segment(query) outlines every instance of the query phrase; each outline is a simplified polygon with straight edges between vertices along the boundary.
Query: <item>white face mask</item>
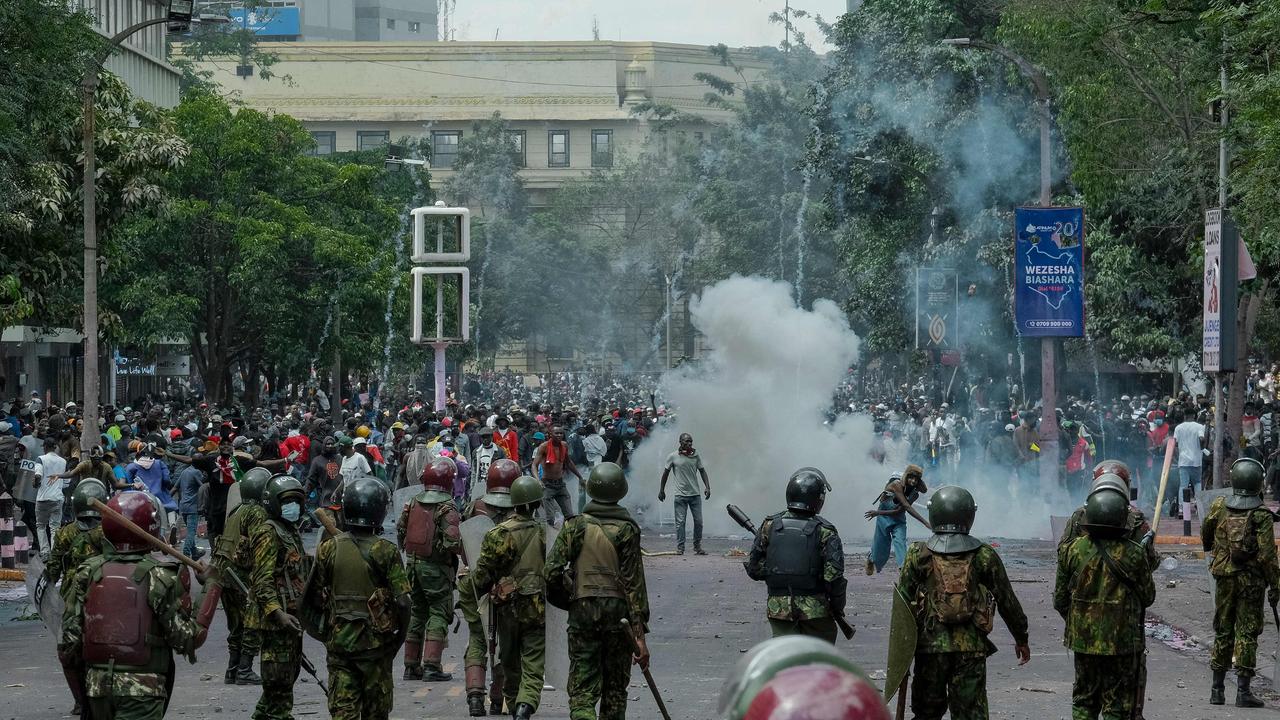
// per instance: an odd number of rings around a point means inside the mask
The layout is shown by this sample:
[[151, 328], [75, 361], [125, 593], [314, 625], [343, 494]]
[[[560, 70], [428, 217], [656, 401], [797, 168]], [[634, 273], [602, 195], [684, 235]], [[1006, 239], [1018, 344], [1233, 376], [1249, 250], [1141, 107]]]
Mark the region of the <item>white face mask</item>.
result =
[[301, 515], [301, 506], [295, 502], [291, 502], [284, 505], [281, 509], [281, 514], [284, 519], [290, 522], [297, 522]]

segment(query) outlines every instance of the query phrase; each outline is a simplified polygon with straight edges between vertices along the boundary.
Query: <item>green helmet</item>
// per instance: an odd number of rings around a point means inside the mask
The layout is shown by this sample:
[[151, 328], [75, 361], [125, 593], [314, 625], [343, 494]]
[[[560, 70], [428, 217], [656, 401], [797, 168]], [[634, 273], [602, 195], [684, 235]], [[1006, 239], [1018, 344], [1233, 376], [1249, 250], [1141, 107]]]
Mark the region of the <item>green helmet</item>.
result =
[[263, 492], [266, 485], [273, 476], [269, 470], [259, 466], [251, 469], [244, 474], [240, 481], [240, 495], [242, 503], [261, 503], [263, 499]]
[[969, 535], [977, 510], [976, 503], [968, 490], [957, 486], [945, 486], [935, 491], [927, 504], [930, 524], [934, 533], [925, 544], [932, 551], [939, 554], [956, 554], [973, 550], [981, 546], [981, 541]]
[[1251, 458], [1241, 458], [1233, 463], [1229, 472], [1232, 493], [1225, 501], [1226, 507], [1236, 510], [1250, 510], [1261, 506], [1263, 485], [1265, 472], [1261, 463]]
[[536, 479], [530, 476], [522, 476], [515, 480], [511, 487], [510, 496], [512, 505], [516, 507], [533, 504], [540, 503], [543, 497], [543, 485]]
[[616, 504], [627, 495], [628, 485], [624, 472], [620, 466], [611, 462], [603, 462], [594, 466], [586, 482], [586, 493], [594, 501], [605, 504]]
[[1119, 537], [1124, 531], [1127, 525], [1129, 508], [1129, 501], [1127, 492], [1117, 490], [1113, 488], [1101, 488], [1091, 493], [1085, 503], [1084, 519], [1082, 525], [1091, 536], [1105, 538]]
[[100, 512], [92, 506], [91, 501], [96, 499], [105, 504], [109, 501], [110, 495], [105, 485], [97, 479], [89, 478], [78, 483], [72, 493], [72, 500], [74, 515], [79, 520], [84, 520], [92, 518], [97, 519], [102, 518]]
[[348, 527], [379, 528], [385, 519], [390, 498], [386, 485], [375, 477], [366, 476], [355, 480], [344, 489], [342, 505], [344, 522]]
[[1102, 490], [1113, 490], [1120, 493], [1128, 498], [1130, 490], [1128, 485], [1120, 474], [1108, 473], [1100, 474], [1093, 483], [1090, 492], [1091, 495]]
[[748, 709], [760, 690], [781, 671], [794, 667], [813, 664], [831, 665], [854, 673], [861, 676], [861, 672], [854, 664], [837, 652], [833, 645], [813, 637], [798, 635], [788, 635], [767, 640], [755, 646], [739, 661], [721, 690], [718, 706], [718, 717], [739, 720], [746, 717]]
[[301, 503], [305, 502], [305, 492], [297, 479], [290, 475], [281, 474], [273, 477], [268, 481], [263, 491], [263, 502], [270, 516], [277, 519], [282, 519], [282, 507], [291, 500]]

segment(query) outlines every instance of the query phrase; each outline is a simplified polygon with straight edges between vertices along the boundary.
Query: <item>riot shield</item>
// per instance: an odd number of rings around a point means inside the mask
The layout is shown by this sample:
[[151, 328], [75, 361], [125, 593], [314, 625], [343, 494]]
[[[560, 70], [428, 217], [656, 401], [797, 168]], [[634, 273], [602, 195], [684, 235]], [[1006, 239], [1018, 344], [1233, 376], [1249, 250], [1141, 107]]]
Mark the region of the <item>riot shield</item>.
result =
[[[495, 526], [491, 518], [485, 515], [477, 515], [461, 523], [459, 527], [464, 556], [463, 560], [468, 568], [474, 568], [474, 563], [478, 560], [485, 535]], [[479, 613], [485, 637], [484, 641], [486, 648], [490, 631], [491, 609], [490, 594], [482, 593], [476, 598]], [[491, 664], [495, 658], [490, 658]]]
[[37, 495], [35, 473], [39, 465], [35, 460], [23, 459], [17, 462], [16, 482], [13, 493], [14, 499], [19, 502], [35, 502]]
[[241, 505], [241, 494], [239, 481], [230, 485], [228, 489], [224, 519], [229, 517], [234, 510]]
[[[566, 690], [569, 671], [569, 658], [567, 642], [567, 612], [546, 602], [545, 625], [546, 636], [545, 643], [545, 658], [544, 684], [559, 690]], [[558, 528], [546, 525], [546, 548], [549, 555], [559, 532]]]
[[61, 622], [64, 606], [59, 587], [48, 584], [44, 574], [44, 564], [38, 555], [33, 553], [26, 572], [25, 582], [29, 600], [35, 608], [45, 626], [51, 633], [56, 644], [61, 635]]
[[894, 587], [885, 685], [883, 693], [886, 704], [898, 692], [910, 669], [916, 649], [917, 639], [917, 626], [915, 617], [910, 605], [899, 588]]
[[404, 508], [419, 494], [423, 493], [423, 486], [416, 484], [396, 490], [392, 496], [391, 505], [384, 521], [384, 532], [389, 533], [388, 538], [395, 538], [396, 524]]
[[1052, 539], [1055, 544], [1060, 543], [1070, 518], [1066, 516], [1060, 516], [1050, 515]]

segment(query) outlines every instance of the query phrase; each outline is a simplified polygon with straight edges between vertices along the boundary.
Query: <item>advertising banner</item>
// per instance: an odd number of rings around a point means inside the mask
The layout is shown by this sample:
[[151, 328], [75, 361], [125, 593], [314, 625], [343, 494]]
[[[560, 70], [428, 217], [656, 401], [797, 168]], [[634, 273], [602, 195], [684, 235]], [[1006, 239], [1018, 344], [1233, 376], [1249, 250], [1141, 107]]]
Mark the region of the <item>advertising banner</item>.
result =
[[1239, 245], [1232, 224], [1220, 208], [1206, 210], [1203, 288], [1203, 320], [1202, 353], [1203, 370], [1208, 373], [1228, 372], [1236, 370], [1236, 344], [1235, 321], [1237, 312], [1238, 252]]
[[955, 270], [947, 268], [921, 268], [916, 269], [916, 327], [915, 344], [918, 349], [947, 351], [959, 349], [958, 283]]
[[1084, 211], [1079, 207], [1019, 207], [1015, 213], [1015, 284], [1014, 293], [1016, 329], [1019, 335], [1031, 337], [1084, 337], [1083, 257]]

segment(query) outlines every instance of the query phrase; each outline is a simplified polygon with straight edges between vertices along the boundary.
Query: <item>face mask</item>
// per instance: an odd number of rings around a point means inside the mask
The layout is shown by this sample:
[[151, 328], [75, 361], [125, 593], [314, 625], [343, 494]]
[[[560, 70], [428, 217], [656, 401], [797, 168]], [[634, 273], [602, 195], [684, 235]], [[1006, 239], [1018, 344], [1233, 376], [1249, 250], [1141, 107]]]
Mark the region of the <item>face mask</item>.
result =
[[297, 522], [301, 515], [301, 506], [295, 502], [291, 502], [284, 505], [281, 510], [282, 518], [290, 522]]
[[1162, 426], [1164, 421], [1161, 419], [1154, 419], [1153, 423], [1155, 427], [1158, 427]]

